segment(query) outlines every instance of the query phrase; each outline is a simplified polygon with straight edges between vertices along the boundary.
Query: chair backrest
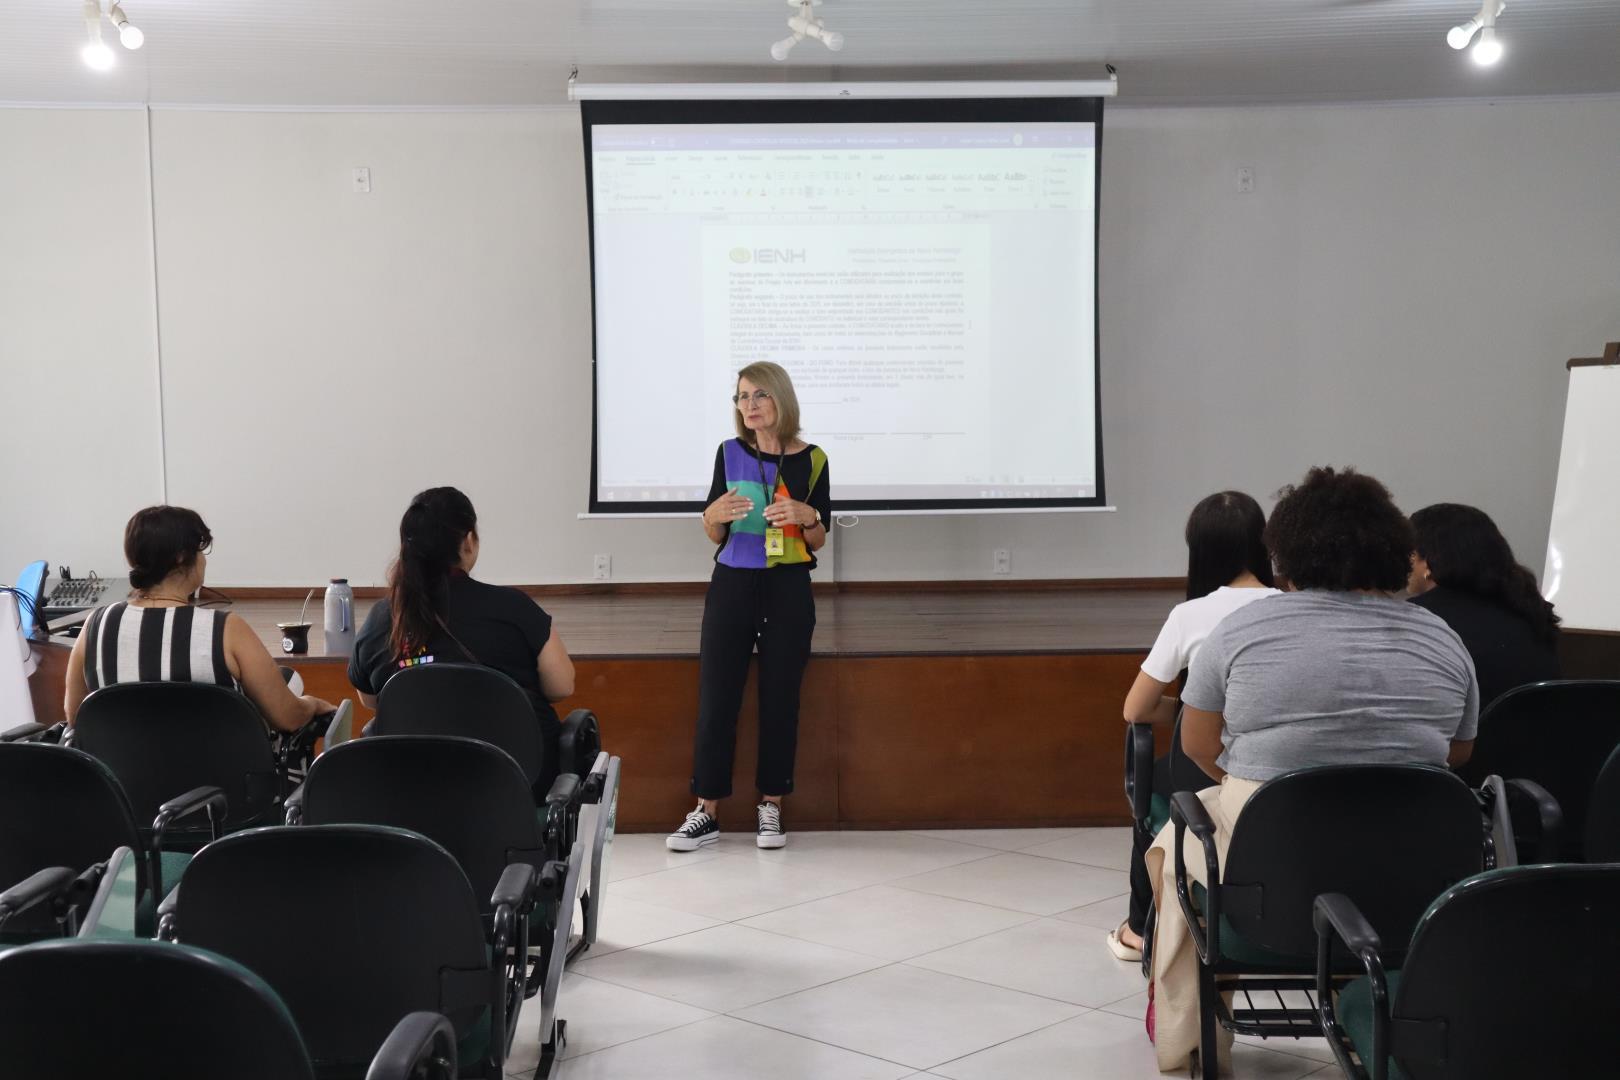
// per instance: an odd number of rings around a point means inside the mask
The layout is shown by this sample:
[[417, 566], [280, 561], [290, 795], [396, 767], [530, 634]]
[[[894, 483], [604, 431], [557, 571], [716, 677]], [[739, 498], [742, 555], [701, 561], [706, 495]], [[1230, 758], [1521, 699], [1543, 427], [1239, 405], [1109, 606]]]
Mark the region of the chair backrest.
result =
[[238, 828], [269, 821], [279, 795], [274, 756], [264, 722], [245, 695], [210, 684], [150, 682], [118, 684], [95, 691], [84, 700], [74, 723], [74, 746], [107, 764], [124, 788], [138, 821], [148, 828], [163, 803], [204, 785], [223, 788], [229, 803], [225, 828]]
[[261, 978], [235, 962], [197, 949], [156, 942], [100, 942], [67, 940], [37, 943], [0, 954], [0, 1039], [8, 1077], [162, 1076], [171, 1080], [306, 1080], [314, 1075], [293, 1017]]
[[1432, 900], [1449, 886], [1482, 870], [1484, 863], [1484, 824], [1474, 793], [1453, 774], [1435, 767], [1366, 765], [1297, 770], [1267, 782], [1250, 797], [1236, 822], [1222, 873], [1221, 909], [1241, 936], [1264, 949], [1289, 956], [1312, 957], [1317, 943], [1311, 917], [1315, 898], [1322, 893], [1342, 892], [1355, 902], [1395, 955]]
[[538, 718], [526, 692], [508, 676], [494, 669], [473, 665], [436, 663], [404, 669], [388, 679], [378, 697], [377, 714], [369, 732], [373, 735], [449, 735], [477, 739], [502, 749], [516, 761], [532, 788], [546, 775], [555, 775], [556, 763], [551, 761]]
[[174, 926], [177, 939], [230, 957], [262, 976], [288, 1006], [319, 1070], [351, 1066], [363, 1070], [401, 1017], [422, 1009], [447, 1015], [460, 1038], [470, 1031], [490, 1001], [492, 976], [478, 905], [465, 875], [448, 852], [423, 836], [397, 829], [357, 825], [260, 828], [236, 833], [207, 845], [190, 864], [176, 904]]
[[[139, 833], [126, 796], [106, 764], [68, 747], [35, 743], [0, 743], [0, 883], [13, 884], [48, 866], [66, 866], [80, 871], [109, 858], [118, 847], [131, 847], [145, 866]], [[49, 911], [42, 907], [15, 917], [7, 924], [7, 937], [15, 941], [54, 929]]]
[[1475, 750], [1462, 775], [1473, 785], [1494, 772], [1508, 779], [1531, 779], [1548, 790], [1558, 802], [1564, 814], [1564, 858], [1580, 860], [1586, 832], [1587, 807], [1598, 772], [1620, 741], [1620, 680], [1563, 680], [1531, 684], [1510, 690], [1494, 701], [1481, 716]]
[[1587, 813], [1584, 856], [1588, 863], [1620, 863], [1620, 747], [1616, 747], [1602, 768], [1593, 787]]
[[372, 736], [333, 748], [315, 761], [306, 780], [303, 797], [304, 825], [368, 824], [407, 829], [428, 837], [453, 855], [467, 876], [484, 912], [489, 912], [489, 898], [505, 867], [515, 861], [538, 867], [546, 861], [543, 836], [529, 787], [517, 764], [501, 749], [473, 739], [445, 736]]
[[1478, 1080], [1615, 1075], [1615, 1032], [1620, 1029], [1620, 996], [1613, 988], [1614, 972], [1620, 969], [1620, 866], [1544, 865], [1493, 871], [1452, 887], [1433, 904], [1417, 926], [1392, 1004], [1392, 1047], [1411, 1080]]
[[1178, 791], [1201, 791], [1217, 783], [1185, 754], [1181, 740], [1182, 716], [1178, 709], [1172, 732], [1170, 747], [1168, 752], [1171, 790], [1163, 793], [1167, 797]]

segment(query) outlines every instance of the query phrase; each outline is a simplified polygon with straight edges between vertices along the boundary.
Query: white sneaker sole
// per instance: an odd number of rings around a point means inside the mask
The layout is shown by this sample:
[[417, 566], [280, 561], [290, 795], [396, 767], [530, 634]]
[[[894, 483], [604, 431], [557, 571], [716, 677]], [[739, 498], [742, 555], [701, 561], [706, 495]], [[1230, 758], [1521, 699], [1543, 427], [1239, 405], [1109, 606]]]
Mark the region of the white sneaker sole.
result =
[[666, 846], [669, 851], [684, 852], [694, 851], [704, 846], [718, 842], [720, 835], [717, 831], [694, 839], [671, 835], [666, 838]]
[[772, 835], [762, 834], [756, 834], [756, 846], [761, 849], [779, 849], [786, 846], [787, 838], [785, 834], [776, 834]]

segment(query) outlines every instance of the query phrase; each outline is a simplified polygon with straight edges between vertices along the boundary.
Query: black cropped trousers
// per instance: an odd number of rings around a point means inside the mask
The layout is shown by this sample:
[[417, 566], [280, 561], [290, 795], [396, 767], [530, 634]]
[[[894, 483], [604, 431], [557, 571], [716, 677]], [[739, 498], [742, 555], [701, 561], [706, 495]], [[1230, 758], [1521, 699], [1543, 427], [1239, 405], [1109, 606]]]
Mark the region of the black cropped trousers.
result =
[[808, 567], [775, 567], [761, 570], [737, 569], [717, 563], [706, 596], [701, 635], [699, 712], [696, 729], [691, 793], [700, 798], [721, 799], [731, 795], [738, 718], [752, 654], [758, 652], [759, 741], [755, 783], [761, 795], [780, 796], [793, 792], [801, 684], [816, 620]]

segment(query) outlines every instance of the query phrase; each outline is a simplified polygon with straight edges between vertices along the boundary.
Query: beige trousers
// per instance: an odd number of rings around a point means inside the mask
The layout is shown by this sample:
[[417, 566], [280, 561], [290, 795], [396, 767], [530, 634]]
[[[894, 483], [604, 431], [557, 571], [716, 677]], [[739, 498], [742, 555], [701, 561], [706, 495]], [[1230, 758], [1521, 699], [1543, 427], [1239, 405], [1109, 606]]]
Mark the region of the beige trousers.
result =
[[[1155, 1045], [1160, 1072], [1187, 1075], [1189, 1055], [1200, 1046], [1197, 955], [1175, 892], [1174, 825], [1170, 822], [1160, 832], [1144, 857], [1158, 909], [1153, 950]], [[1220, 783], [1197, 794], [1215, 825], [1215, 844], [1223, 868], [1233, 827], [1245, 803], [1262, 784], [1229, 776]], [[1206, 885], [1205, 861], [1200, 841], [1189, 831], [1185, 834], [1184, 856], [1188, 879]], [[1231, 1033], [1217, 1027], [1221, 1072], [1230, 1073]]]

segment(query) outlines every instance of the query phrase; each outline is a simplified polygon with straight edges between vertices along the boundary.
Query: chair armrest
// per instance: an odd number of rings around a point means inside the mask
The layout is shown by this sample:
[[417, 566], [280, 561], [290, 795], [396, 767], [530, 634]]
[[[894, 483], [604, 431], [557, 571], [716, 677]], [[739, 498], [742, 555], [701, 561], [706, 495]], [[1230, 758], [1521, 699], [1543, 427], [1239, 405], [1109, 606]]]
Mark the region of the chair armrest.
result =
[[[1509, 811], [1516, 836], [1534, 837], [1530, 847], [1533, 862], [1551, 862], [1558, 859], [1561, 849], [1564, 815], [1556, 798], [1538, 783], [1527, 779], [1508, 779], [1505, 784]], [[1534, 832], [1528, 832], [1526, 825], [1533, 821]]]
[[30, 909], [43, 902], [63, 897], [73, 890], [78, 881], [78, 874], [69, 867], [50, 867], [36, 872], [23, 881], [0, 893], [0, 926], [13, 916]]
[[1344, 894], [1330, 893], [1317, 896], [1313, 906], [1313, 922], [1318, 938], [1316, 984], [1323, 1031], [1332, 1044], [1344, 1042], [1344, 1036], [1334, 1014], [1332, 984], [1332, 942], [1336, 936], [1362, 963], [1371, 987], [1373, 1036], [1370, 1060], [1364, 1058], [1362, 1063], [1373, 1080], [1387, 1080], [1390, 1005], [1387, 979], [1380, 953], [1381, 941], [1358, 907]]
[[1125, 753], [1125, 793], [1131, 806], [1133, 820], [1139, 825], [1145, 825], [1151, 814], [1151, 801], [1153, 793], [1154, 733], [1150, 723], [1127, 723], [1126, 728]]
[[581, 786], [580, 778], [577, 774], [565, 773], [558, 776], [552, 785], [545, 799], [547, 807], [559, 807], [565, 809], [578, 802]]
[[34, 737], [48, 730], [47, 725], [35, 723], [25, 723], [14, 727], [0, 733], [0, 743], [10, 742], [33, 741]]
[[589, 773], [584, 776], [579, 796], [581, 805], [596, 805], [601, 802], [606, 786], [611, 757], [606, 751], [600, 751], [593, 762]]
[[305, 785], [301, 784], [288, 795], [284, 805], [285, 814], [284, 823], [289, 826], [296, 826], [302, 824], [303, 816], [303, 805], [305, 794]]
[[[578, 774], [584, 772], [586, 767], [593, 762], [600, 747], [600, 739], [595, 715], [591, 710], [584, 708], [573, 709], [560, 723], [559, 738], [559, 767], [562, 772]], [[592, 736], [581, 746], [582, 737]], [[581, 760], [588, 754], [590, 760]]]
[[1519, 859], [1509, 806], [1509, 801], [1502, 778], [1493, 774], [1487, 777], [1475, 794], [1483, 816], [1483, 829], [1488, 842], [1485, 848], [1485, 869], [1489, 870], [1517, 866]]
[[162, 940], [175, 940], [174, 929], [174, 923], [177, 915], [178, 898], [181, 886], [177, 885], [157, 904], [156, 913], [158, 929], [158, 937]]
[[[97, 931], [118, 888], [120, 878], [125, 866], [133, 863], [135, 855], [131, 848], [123, 846], [116, 849], [105, 863], [98, 864], [78, 876], [78, 882], [82, 887], [90, 890], [91, 898], [81, 921], [78, 933], [80, 937], [93, 936]], [[134, 913], [132, 909], [128, 914], [133, 931]], [[136, 898], [133, 894], [129, 899], [133, 905]]]
[[[1174, 868], [1177, 897], [1199, 955], [1205, 964], [1219, 962], [1220, 880], [1219, 858], [1215, 843], [1215, 825], [1195, 792], [1179, 791], [1171, 797], [1171, 818], [1174, 829]], [[1200, 913], [1193, 901], [1186, 873], [1184, 849], [1185, 833], [1190, 830], [1199, 840], [1205, 857], [1206, 909]], [[1200, 914], [1204, 925], [1200, 926]]]
[[201, 786], [162, 804], [152, 826], [154, 847], [161, 847], [161, 839], [168, 826], [177, 821], [201, 811], [207, 811], [214, 839], [218, 839], [220, 826], [228, 811], [228, 800], [223, 790], [216, 786]]
[[528, 863], [512, 863], [504, 869], [491, 897], [491, 904], [495, 909], [505, 905], [516, 911], [524, 911], [532, 901], [536, 880], [535, 869]]
[[412, 1080], [416, 1078], [435, 1080], [455, 1077], [458, 1070], [454, 1030], [448, 1019], [439, 1013], [420, 1011], [408, 1014], [396, 1025], [374, 1057], [366, 1074], [366, 1080]]

